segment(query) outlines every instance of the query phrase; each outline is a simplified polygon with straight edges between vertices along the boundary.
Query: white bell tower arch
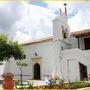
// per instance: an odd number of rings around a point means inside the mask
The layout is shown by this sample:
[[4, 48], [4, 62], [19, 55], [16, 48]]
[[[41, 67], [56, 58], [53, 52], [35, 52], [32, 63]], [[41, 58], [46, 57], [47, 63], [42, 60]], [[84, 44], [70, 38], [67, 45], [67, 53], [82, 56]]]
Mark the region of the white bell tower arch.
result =
[[60, 75], [61, 78], [62, 76], [62, 69], [61, 71], [62, 67], [62, 65], [61, 67], [62, 63], [62, 60], [60, 59], [63, 59], [63, 56], [61, 56], [62, 54], [61, 55], [62, 51], [62, 50], [69, 49], [71, 48], [70, 37], [70, 29], [68, 24], [67, 23], [67, 18], [66, 5], [65, 8], [65, 13], [60, 13], [60, 15], [56, 16], [54, 20], [53, 21], [53, 40], [54, 54], [54, 65], [55, 65], [53, 69], [53, 73]]

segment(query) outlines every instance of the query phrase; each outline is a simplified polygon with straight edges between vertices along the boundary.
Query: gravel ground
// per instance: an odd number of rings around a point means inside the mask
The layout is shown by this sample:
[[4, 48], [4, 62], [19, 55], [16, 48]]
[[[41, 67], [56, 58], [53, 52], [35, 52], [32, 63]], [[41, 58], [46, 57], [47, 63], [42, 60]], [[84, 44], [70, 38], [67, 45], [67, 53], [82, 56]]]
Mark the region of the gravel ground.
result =
[[77, 89], [80, 90], [90, 90], [90, 87], [86, 87], [88, 88]]

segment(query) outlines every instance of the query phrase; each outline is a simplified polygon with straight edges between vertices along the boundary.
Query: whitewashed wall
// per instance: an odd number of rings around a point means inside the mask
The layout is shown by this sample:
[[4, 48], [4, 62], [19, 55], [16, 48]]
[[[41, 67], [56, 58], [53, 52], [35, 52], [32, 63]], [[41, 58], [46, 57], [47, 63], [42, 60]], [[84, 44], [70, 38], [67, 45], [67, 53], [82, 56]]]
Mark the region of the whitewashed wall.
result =
[[[53, 60], [53, 55], [54, 57], [53, 52], [53, 45], [52, 41], [48, 41], [50, 42], [46, 42], [34, 44], [29, 45], [31, 44], [23, 46], [24, 52], [25, 50], [26, 60], [23, 61], [26, 61], [27, 65], [28, 64], [30, 65], [26, 67], [23, 69], [23, 75], [28, 75], [28, 77], [23, 77], [27, 79], [32, 79], [33, 78], [33, 74], [32, 59], [31, 58], [35, 57], [35, 52], [36, 52], [38, 56], [42, 58], [41, 63], [41, 79], [44, 79], [45, 75], [47, 75], [52, 74], [53, 70], [53, 63], [54, 65]], [[16, 76], [16, 74], [20, 74], [20, 71], [16, 65], [14, 60], [11, 60], [10, 68], [11, 66], [10, 71], [13, 72]], [[7, 69], [7, 64], [6, 67]]]
[[42, 68], [41, 66], [42, 70], [42, 73], [41, 71], [42, 76], [45, 75], [51, 74], [52, 73], [53, 63], [53, 43], [51, 42], [44, 42], [46, 43], [41, 43], [37, 44], [39, 43], [36, 44], [28, 45], [24, 47], [25, 52], [27, 56], [26, 57], [26, 58], [30, 65], [30, 69], [28, 70], [30, 75], [32, 75], [32, 71], [31, 73], [32, 69], [32, 62], [31, 58], [35, 57], [35, 51], [37, 53], [39, 57], [42, 57], [41, 64], [42, 62]]
[[[68, 43], [70, 43], [70, 29], [67, 23], [67, 18], [64, 14], [60, 14], [62, 15], [56, 16], [56, 17], [53, 21], [53, 38], [54, 42], [56, 40], [62, 40]], [[64, 39], [63, 37], [62, 30], [62, 26], [63, 26], [65, 30], [67, 27], [68, 31], [68, 38]]]
[[[62, 62], [62, 69], [63, 73], [62, 71], [63, 78], [67, 81], [70, 80], [71, 81], [80, 80], [80, 75], [79, 66], [79, 62], [87, 66], [87, 69], [90, 70], [90, 69], [89, 65], [90, 61], [89, 55], [86, 54], [86, 52], [84, 52], [81, 50], [77, 48], [76, 49], [72, 49], [63, 51], [62, 54], [63, 57]], [[69, 67], [68, 65], [69, 62]], [[88, 72], [89, 74], [89, 71]]]
[[79, 40], [80, 42], [80, 49], [85, 49], [84, 38], [80, 38]]
[[71, 42], [72, 48], [78, 48], [78, 39], [74, 37], [71, 37]]

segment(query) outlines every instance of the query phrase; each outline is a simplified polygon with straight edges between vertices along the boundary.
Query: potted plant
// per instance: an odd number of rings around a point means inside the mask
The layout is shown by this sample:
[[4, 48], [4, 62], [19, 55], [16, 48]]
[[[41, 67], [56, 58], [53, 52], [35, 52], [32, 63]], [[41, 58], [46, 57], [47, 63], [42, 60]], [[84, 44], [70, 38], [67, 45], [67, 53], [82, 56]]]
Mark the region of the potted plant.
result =
[[11, 73], [5, 73], [3, 74], [2, 75], [3, 79], [4, 77], [3, 84], [2, 85], [4, 89], [13, 89], [14, 85], [14, 80], [13, 79], [14, 75]]
[[[16, 42], [11, 41], [7, 38], [8, 37], [4, 35], [0, 35], [0, 60], [1, 62], [5, 61], [9, 63], [10, 62], [10, 58], [12, 58], [12, 57], [16, 60], [22, 60], [23, 54], [23, 52], [21, 46]], [[7, 71], [7, 73], [5, 73], [2, 75], [3, 79], [3, 85], [2, 85], [4, 89], [13, 89], [14, 87], [13, 74], [11, 72]], [[12, 84], [11, 86], [9, 85]]]

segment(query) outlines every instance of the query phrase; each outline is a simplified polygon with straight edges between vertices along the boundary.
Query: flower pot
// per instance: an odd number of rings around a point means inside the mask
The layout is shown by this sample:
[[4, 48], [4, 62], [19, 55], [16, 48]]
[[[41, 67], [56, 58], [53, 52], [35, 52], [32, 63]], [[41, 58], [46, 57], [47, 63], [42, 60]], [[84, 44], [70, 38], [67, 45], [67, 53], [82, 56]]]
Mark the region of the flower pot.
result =
[[3, 90], [4, 89], [8, 89], [13, 90], [14, 86], [14, 80], [12, 79], [4, 79], [2, 83]]
[[3, 90], [4, 89], [8, 89], [13, 90], [14, 86], [14, 82], [13, 77], [14, 75], [13, 74], [8, 72], [9, 73], [6, 73], [2, 74], [2, 76], [4, 79], [2, 83]]

